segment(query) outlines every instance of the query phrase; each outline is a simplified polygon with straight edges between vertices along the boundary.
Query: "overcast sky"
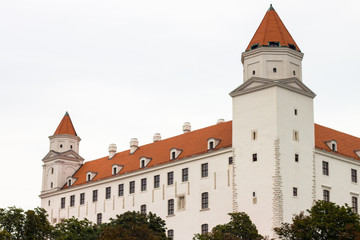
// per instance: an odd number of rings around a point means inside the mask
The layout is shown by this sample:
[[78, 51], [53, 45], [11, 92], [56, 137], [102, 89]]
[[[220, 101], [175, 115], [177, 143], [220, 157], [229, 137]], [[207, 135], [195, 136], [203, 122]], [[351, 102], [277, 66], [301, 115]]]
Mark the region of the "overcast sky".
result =
[[[128, 149], [130, 138], [137, 137], [141, 145], [151, 142], [153, 134], [159, 131], [164, 139], [182, 133], [182, 123], [190, 121], [193, 130], [212, 125], [220, 118], [232, 120], [231, 97], [227, 94], [242, 83], [241, 53], [244, 51], [269, 7], [270, 1], [210, 0], [106, 0], [102, 1], [84, 0], [63, 0], [59, 1], [39, 0], [1, 0], [0, 5], [0, 161], [0, 208], [14, 205], [27, 209], [40, 206], [39, 194], [41, 189], [42, 159], [49, 151], [49, 136], [53, 134], [66, 111], [70, 114], [77, 133], [81, 137], [80, 154], [86, 161], [106, 156], [109, 143], [117, 144], [119, 152]], [[360, 1], [323, 1], [319, 0], [287, 1], [273, 0], [274, 7], [305, 56], [303, 62], [303, 82], [317, 94], [315, 101], [315, 122], [360, 137], [360, 76], [360, 47]]]

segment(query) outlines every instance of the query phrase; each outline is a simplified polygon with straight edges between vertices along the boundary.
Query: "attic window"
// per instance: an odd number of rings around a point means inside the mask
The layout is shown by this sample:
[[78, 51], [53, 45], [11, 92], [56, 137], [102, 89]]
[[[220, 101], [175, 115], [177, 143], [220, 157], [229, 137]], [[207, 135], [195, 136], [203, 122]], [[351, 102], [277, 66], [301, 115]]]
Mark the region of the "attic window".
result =
[[180, 149], [174, 148], [170, 150], [170, 159], [173, 160], [177, 159], [181, 153], [183, 151]]
[[72, 182], [70, 178], [68, 181], [68, 186], [70, 187]]
[[120, 165], [114, 164], [112, 167], [112, 175], [116, 175], [120, 172], [123, 167], [124, 166]]
[[259, 46], [258, 42], [257, 44], [253, 44], [251, 47], [251, 50], [255, 49], [259, 47]]
[[357, 156], [360, 157], [360, 150], [356, 150], [354, 151]]
[[325, 142], [330, 149], [331, 151], [335, 151], [336, 153], [337, 149], [337, 141], [336, 140], [333, 140]]
[[91, 171], [87, 172], [86, 177], [86, 181], [90, 181], [96, 176], [96, 172], [89, 172]]
[[74, 146], [70, 145], [70, 149], [73, 149], [73, 147]]
[[255, 75], [255, 70], [253, 70], [252, 73], [252, 75]]
[[294, 44], [290, 44], [290, 42], [288, 45], [290, 49], [296, 50], [296, 46]]
[[280, 43], [278, 42], [268, 42], [268, 46], [271, 47], [280, 47]]
[[208, 141], [208, 150], [212, 150], [215, 149], [220, 142], [222, 140], [214, 138], [209, 138]]
[[91, 174], [87, 174], [87, 181], [91, 181]]
[[145, 168], [151, 160], [151, 158], [143, 157], [141, 157], [140, 160], [140, 168]]
[[64, 145], [60, 144], [60, 148], [64, 147], [62, 146]]
[[277, 69], [275, 68], [273, 68], [273, 72], [276, 73], [277, 71]]

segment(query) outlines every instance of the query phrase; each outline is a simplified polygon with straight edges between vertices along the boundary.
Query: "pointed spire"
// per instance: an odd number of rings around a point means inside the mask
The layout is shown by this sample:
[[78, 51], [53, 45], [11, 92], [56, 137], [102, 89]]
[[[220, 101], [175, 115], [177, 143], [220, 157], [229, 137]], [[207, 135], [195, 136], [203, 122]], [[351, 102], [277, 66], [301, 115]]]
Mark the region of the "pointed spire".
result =
[[77, 136], [75, 129], [73, 125], [70, 117], [68, 112], [66, 112], [64, 116], [56, 130], [54, 134], [54, 135], [63, 134], [67, 134]]
[[257, 30], [245, 51], [249, 51], [258, 47], [262, 46], [269, 47], [267, 46], [283, 47], [287, 47], [301, 52], [299, 48], [273, 7], [271, 3], [270, 6]]

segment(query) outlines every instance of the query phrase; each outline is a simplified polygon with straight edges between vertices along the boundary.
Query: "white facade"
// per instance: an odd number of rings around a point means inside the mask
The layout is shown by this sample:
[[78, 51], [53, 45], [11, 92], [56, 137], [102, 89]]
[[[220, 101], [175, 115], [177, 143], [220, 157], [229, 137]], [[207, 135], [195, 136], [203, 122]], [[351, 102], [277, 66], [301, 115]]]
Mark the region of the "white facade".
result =
[[[357, 175], [360, 170], [359, 158], [347, 156], [337, 149], [337, 140], [329, 136], [326, 143], [330, 150], [325, 150], [316, 145], [317, 136], [314, 131], [313, 99], [315, 95], [302, 81], [302, 62], [303, 54], [295, 49], [284, 47], [260, 47], [244, 52], [242, 56], [244, 67], [244, 83], [229, 94], [233, 100], [233, 110], [232, 133], [227, 136], [231, 141], [231, 146], [216, 147], [225, 140], [210, 135], [201, 143], [204, 147], [204, 152], [175, 161], [187, 149], [180, 149], [176, 146], [166, 149], [169, 161], [146, 168], [147, 164], [154, 160], [145, 155], [138, 159], [138, 167], [137, 171], [121, 172], [127, 167], [120, 164], [106, 170], [114, 173], [108, 177], [94, 181], [90, 180], [99, 173], [95, 171], [90, 172], [90, 179], [79, 185], [73, 185], [77, 180], [75, 172], [82, 168], [83, 159], [78, 155], [80, 137], [68, 135], [55, 135], [50, 137], [50, 153], [44, 158], [43, 183], [41, 198], [41, 206], [46, 209], [53, 224], [70, 217], [86, 218], [94, 222], [105, 221], [127, 211], [139, 211], [144, 210], [153, 212], [166, 221], [167, 228], [174, 231], [174, 240], [192, 239], [193, 235], [201, 232], [203, 224], [207, 224], [209, 231], [214, 226], [230, 221], [227, 213], [239, 211], [246, 212], [255, 224], [262, 235], [276, 238], [272, 230], [283, 222], [290, 222], [294, 215], [309, 208], [316, 199], [326, 199], [342, 205], [347, 203], [357, 211], [357, 202], [360, 192]], [[127, 155], [131, 157], [139, 148], [137, 139], [131, 139], [131, 147]], [[116, 146], [112, 144], [109, 148], [110, 159], [116, 156]], [[160, 135], [155, 135], [153, 148], [163, 141]], [[190, 123], [185, 123], [183, 135], [191, 133]], [[155, 186], [155, 175], [160, 177], [159, 186]], [[168, 177], [173, 171], [173, 182], [168, 184]], [[129, 193], [134, 181], [134, 193]], [[208, 167], [205, 175], [203, 166]], [[118, 190], [123, 185], [123, 193]], [[218, 124], [225, 124], [222, 119]], [[360, 145], [353, 150], [360, 150]], [[97, 191], [96, 200], [93, 192]], [[173, 199], [173, 212], [171, 207]]]

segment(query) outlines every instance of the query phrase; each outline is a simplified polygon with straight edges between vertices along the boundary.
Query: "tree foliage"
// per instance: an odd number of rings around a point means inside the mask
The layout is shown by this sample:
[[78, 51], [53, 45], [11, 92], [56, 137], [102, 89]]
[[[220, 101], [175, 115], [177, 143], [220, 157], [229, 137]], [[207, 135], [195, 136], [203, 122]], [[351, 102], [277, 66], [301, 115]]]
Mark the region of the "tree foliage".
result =
[[22, 208], [10, 207], [7, 209], [0, 208], [0, 239], [18, 240], [47, 239], [51, 237], [53, 227], [50, 224], [47, 219], [46, 211], [41, 208], [36, 208], [33, 210], [29, 210], [25, 212]]
[[280, 238], [280, 239], [293, 240], [307, 239], [318, 240], [333, 240], [337, 239], [346, 240], [355, 240], [360, 239], [360, 219], [358, 214], [354, 213], [350, 207], [346, 206], [339, 206], [331, 202], [317, 201], [313, 207], [305, 213], [303, 212], [294, 216], [292, 223], [283, 223], [282, 227], [274, 229]]
[[230, 222], [223, 225], [218, 225], [213, 228], [211, 232], [204, 234], [196, 234], [193, 239], [196, 240], [258, 240], [263, 238], [258, 232], [256, 226], [252, 222], [248, 215], [243, 212], [238, 213], [229, 213], [231, 218]]
[[148, 214], [142, 214], [138, 212], [133, 211], [133, 212], [128, 211], [120, 215], [117, 215], [115, 219], [110, 219], [110, 223], [103, 225], [103, 231], [100, 237], [101, 240], [135, 240], [139, 239], [156, 240], [167, 240], [166, 233], [165, 221], [151, 212]]
[[77, 219], [73, 217], [74, 218], [66, 219], [60, 223], [56, 224], [53, 234], [53, 239], [60, 240], [84, 240], [82, 239], [90, 240], [94, 240], [99, 239], [99, 237], [101, 230], [101, 226], [97, 225], [86, 219], [82, 220]]

